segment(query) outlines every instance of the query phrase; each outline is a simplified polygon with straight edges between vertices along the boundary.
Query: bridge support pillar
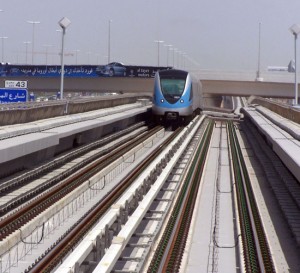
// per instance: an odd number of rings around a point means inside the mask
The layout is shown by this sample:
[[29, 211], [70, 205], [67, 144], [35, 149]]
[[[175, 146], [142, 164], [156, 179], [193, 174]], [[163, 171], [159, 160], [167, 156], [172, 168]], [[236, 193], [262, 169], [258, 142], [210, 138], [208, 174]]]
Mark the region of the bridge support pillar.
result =
[[101, 260], [102, 256], [103, 257], [105, 253], [105, 240], [99, 236], [98, 235], [96, 239], [95, 252], [95, 260], [97, 261]]
[[108, 234], [109, 232], [109, 247], [111, 245], [113, 238], [114, 234], [114, 230], [109, 230]]
[[109, 229], [107, 225], [105, 228], [104, 240], [105, 242], [105, 248], [109, 248], [110, 244], [109, 239]]

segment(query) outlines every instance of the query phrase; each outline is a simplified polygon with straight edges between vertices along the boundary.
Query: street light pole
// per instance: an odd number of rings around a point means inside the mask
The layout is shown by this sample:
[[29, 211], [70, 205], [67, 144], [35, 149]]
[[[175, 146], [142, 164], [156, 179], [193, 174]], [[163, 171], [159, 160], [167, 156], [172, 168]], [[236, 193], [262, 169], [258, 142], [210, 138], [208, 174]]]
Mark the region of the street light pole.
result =
[[45, 51], [46, 59], [46, 67], [48, 64], [48, 48], [53, 46], [54, 45], [50, 45], [46, 44], [42, 46], [46, 47], [46, 53]]
[[295, 64], [295, 105], [298, 105], [298, 89], [297, 72], [297, 45], [296, 47], [297, 43], [297, 36], [299, 35], [295, 34], [294, 35], [295, 39], [294, 40], [294, 48]]
[[111, 38], [111, 24], [112, 20], [109, 20], [108, 23], [109, 23], [108, 26], [108, 63], [110, 63], [110, 46], [111, 40], [110, 42]]
[[93, 52], [89, 51], [87, 52], [86, 52], [88, 59], [87, 64], [90, 65], [91, 65], [90, 57], [92, 53]]
[[29, 23], [33, 25], [32, 38], [32, 64], [34, 64], [34, 46], [35, 30], [35, 26], [36, 24], [40, 24], [40, 21], [26, 21]]
[[262, 79], [260, 75], [260, 61], [261, 53], [260, 55], [261, 51], [261, 22], [259, 22], [259, 30], [258, 45], [258, 60], [257, 75], [256, 80], [258, 81], [262, 81]]
[[173, 48], [173, 68], [175, 68], [175, 53], [177, 50], [177, 48]]
[[297, 37], [300, 32], [300, 25], [295, 24], [290, 27], [290, 30], [294, 36], [294, 46], [295, 64], [295, 105], [298, 105], [298, 90], [297, 73], [297, 45], [296, 47], [297, 41]]
[[169, 65], [169, 51], [172, 46], [173, 45], [165, 45], [167, 48], [167, 68]]
[[27, 60], [28, 52], [28, 44], [32, 43], [29, 41], [25, 41], [23, 42], [25, 45], [25, 64], [28, 64]]
[[66, 30], [66, 28], [70, 25], [71, 21], [68, 18], [64, 17], [58, 22], [62, 30], [62, 39], [61, 56], [61, 76], [60, 93], [60, 98], [63, 99], [63, 95], [64, 73], [64, 38]]
[[80, 52], [80, 50], [76, 49], [75, 52], [75, 60], [76, 66], [78, 63], [78, 52]]
[[184, 51], [182, 54], [182, 68], [185, 69], [186, 69], [185, 64], [185, 60], [187, 55]]
[[98, 53], [95, 54], [96, 58], [96, 65], [99, 65], [100, 64], [99, 59], [100, 61], [100, 54]]
[[158, 67], [160, 64], [160, 55], [159, 48], [159, 44], [165, 42], [161, 40], [156, 40], [153, 42], [157, 43], [157, 47], [158, 45], [157, 49], [157, 53], [158, 63]]
[[181, 51], [179, 50], [176, 51], [177, 55], [177, 68], [180, 68], [180, 57]]
[[4, 39], [7, 39], [9, 37], [0, 37], [0, 38], [2, 41], [2, 63], [4, 63]]

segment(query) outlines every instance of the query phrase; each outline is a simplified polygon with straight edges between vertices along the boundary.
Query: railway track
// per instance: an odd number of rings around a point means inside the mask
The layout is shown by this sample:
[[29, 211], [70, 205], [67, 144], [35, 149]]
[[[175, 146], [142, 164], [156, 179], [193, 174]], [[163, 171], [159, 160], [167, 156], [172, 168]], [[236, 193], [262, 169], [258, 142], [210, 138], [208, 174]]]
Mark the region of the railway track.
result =
[[[206, 127], [200, 142], [198, 138], [194, 148], [195, 153], [187, 171], [184, 175], [184, 179], [166, 225], [158, 245], [147, 267], [147, 272], [181, 272], [181, 260], [184, 252], [197, 195], [214, 125], [214, 120], [205, 119]], [[232, 168], [234, 176], [239, 220], [239, 227], [241, 234], [243, 265], [244, 272], [263, 272], [274, 273], [275, 269], [269, 247], [260, 217], [256, 202], [238, 140], [233, 122], [227, 122], [227, 130], [232, 161]], [[174, 139], [181, 129], [177, 130], [174, 135], [153, 151], [150, 156], [146, 159], [118, 185], [81, 218], [62, 236], [44, 252], [36, 260], [25, 272], [52, 272], [76, 247], [82, 239], [104, 214], [108, 210], [133, 182], [164, 148]], [[103, 163], [99, 159], [96, 163], [89, 164], [84, 171], [79, 171], [71, 178], [65, 179], [67, 184], [57, 186], [54, 191], [59, 188], [63, 192], [57, 191], [57, 197], [49, 196], [43, 199], [48, 193], [43, 195], [41, 199], [37, 198], [31, 205], [39, 199], [51, 204], [65, 192], [66, 193], [84, 181], [104, 167]], [[30, 220], [31, 215], [26, 216], [26, 210], [18, 215], [18, 211], [11, 228], [10, 224], [1, 226], [6, 221], [13, 218], [11, 214], [0, 222], [0, 239], [4, 240], [9, 237], [10, 232], [14, 232], [13, 228], [17, 229], [21, 219], [17, 216], [25, 216], [25, 222]], [[132, 142], [132, 146], [124, 145], [112, 153], [101, 158], [106, 162], [111, 162], [135, 146]], [[146, 183], [144, 191], [152, 187]], [[34, 213], [38, 211], [36, 207], [32, 206]], [[72, 186], [72, 179], [76, 180]], [[42, 207], [40, 211], [47, 209]], [[92, 268], [93, 262], [90, 262]]]
[[230, 141], [230, 145], [232, 157], [235, 182], [238, 204], [238, 209], [242, 241], [245, 272], [267, 272], [271, 273], [275, 271], [269, 247], [263, 227], [251, 185], [249, 177], [238, 141], [233, 122], [228, 122], [228, 132]]
[[[55, 242], [61, 236], [62, 232], [60, 232], [51, 240], [47, 234], [52, 234], [58, 225], [62, 224], [60, 215], [67, 213], [67, 219], [80, 209], [82, 205], [81, 197], [90, 199], [98, 195], [102, 196], [110, 190], [114, 184], [111, 180], [120, 172], [127, 168], [132, 164], [130, 162], [133, 155], [133, 160], [141, 155], [140, 151], [148, 151], [153, 144], [154, 139], [158, 140], [163, 138], [161, 127], [157, 127], [147, 133], [143, 133], [143, 129], [137, 130], [139, 135], [126, 144], [121, 145], [114, 151], [102, 157], [95, 162], [89, 164], [82, 170], [77, 172], [71, 177], [66, 179], [60, 184], [35, 199], [20, 209], [0, 220], [0, 230], [1, 236], [0, 247], [1, 251], [0, 258], [0, 272], [11, 272], [9, 268], [17, 266], [20, 259], [23, 260], [34, 248], [38, 247], [45, 250], [44, 243], [46, 241]], [[70, 192], [71, 188], [76, 188], [75, 192], [68, 195], [67, 200], [62, 194]], [[76, 185], [80, 185], [86, 179], [88, 179], [78, 191]], [[116, 159], [118, 160], [108, 168], [104, 167]], [[102, 168], [106, 168], [95, 176], [92, 175]], [[56, 199], [63, 198], [63, 200], [54, 205]], [[71, 226], [70, 224], [61, 230], [65, 232], [67, 228]], [[89, 156], [84, 156], [83, 159], [89, 161]], [[32, 236], [37, 236], [37, 239], [32, 240]], [[111, 149], [104, 148], [106, 153]], [[84, 192], [88, 192], [88, 196], [83, 195]], [[38, 210], [43, 213], [39, 217]], [[115, 142], [112, 142], [112, 146], [116, 147]], [[55, 198], [50, 193], [56, 193]], [[44, 250], [41, 251], [36, 254], [40, 255]], [[39, 204], [42, 199], [44, 204]], [[57, 204], [61, 207], [56, 209]], [[78, 214], [81, 218], [82, 212]], [[96, 153], [93, 150], [92, 156]], [[48, 210], [47, 205], [51, 207]], [[84, 174], [83, 178], [80, 174]], [[72, 179], [75, 179], [73, 184]], [[87, 211], [84, 208], [83, 212]], [[133, 146], [135, 148], [130, 150]], [[63, 222], [65, 217], [63, 216]]]
[[213, 122], [210, 121], [206, 129], [203, 137], [201, 141], [197, 146], [195, 155], [188, 172], [183, 182], [183, 184], [175, 205], [158, 246], [156, 249], [147, 272], [149, 273], [160, 272], [179, 272], [181, 261], [185, 247], [187, 237], [195, 203], [203, 169], [213, 127]]
[[[126, 134], [129, 134], [135, 130], [142, 127], [145, 124], [142, 122], [129, 128], [109, 136], [103, 138], [97, 141], [78, 148], [66, 154], [61, 155], [53, 160], [25, 173], [19, 175], [13, 178], [0, 182], [0, 193], [1, 197], [6, 196], [6, 201], [0, 204], [0, 217], [3, 217], [4, 215], [9, 213], [14, 209], [28, 201], [34, 198], [38, 195], [56, 185], [75, 172], [94, 161], [96, 159], [106, 154], [111, 151], [116, 147], [122, 145], [131, 139], [135, 138], [138, 135], [144, 134], [147, 129], [144, 127], [136, 132], [137, 133], [125, 137]], [[94, 152], [89, 158], [72, 166], [72, 168], [66, 169], [43, 182], [37, 180], [68, 163], [77, 158], [91, 151], [96, 151], [100, 148], [98, 152]], [[103, 146], [109, 143], [118, 140], [114, 147], [103, 149]], [[10, 199], [7, 195], [11, 195]]]
[[[114, 230], [114, 233], [111, 245], [107, 246], [106, 242], [107, 238], [106, 227], [107, 223], [112, 226], [111, 221], [116, 213], [114, 209], [110, 209], [106, 214], [105, 219], [101, 219], [95, 228], [88, 233], [87, 237], [88, 242], [82, 241], [61, 265], [54, 271], [61, 273], [67, 270], [79, 270], [83, 272], [110, 272], [112, 271], [121, 272], [129, 270], [121, 267], [125, 260], [127, 265], [132, 264], [131, 269], [138, 272], [147, 266], [148, 259], [143, 259], [152, 253], [152, 248], [151, 243], [155, 243], [158, 236], [173, 203], [182, 184], [181, 181], [194, 155], [196, 146], [202, 137], [204, 129], [203, 123], [204, 117], [197, 118], [176, 137], [166, 150], [161, 153], [157, 158], [153, 159], [149, 167], [145, 170], [128, 190], [112, 207], [124, 208], [118, 214], [121, 218], [117, 221], [122, 221], [124, 209], [127, 211], [126, 206], [127, 200], [132, 200], [133, 210], [127, 222], [122, 222], [122, 229]], [[91, 258], [90, 247], [92, 243], [97, 245], [94, 251], [101, 253], [98, 257]], [[138, 257], [129, 257], [127, 253], [139, 253]], [[105, 244], [106, 250], [101, 246], [101, 242]], [[80, 266], [76, 265], [79, 258]], [[150, 185], [149, 191], [145, 190]], [[96, 240], [99, 235], [100, 241]], [[139, 200], [138, 204], [134, 200]], [[120, 242], [117, 238], [122, 238]]]
[[[231, 150], [233, 161], [233, 166], [238, 203], [238, 207], [244, 259], [245, 272], [266, 272], [273, 273], [275, 271], [269, 247], [252, 190], [250, 182], [235, 132], [235, 129], [232, 122], [228, 122], [227, 128], [229, 136]], [[198, 148], [194, 166], [189, 170], [188, 181], [189, 189], [186, 194], [179, 197], [163, 235], [148, 268], [148, 273], [163, 272], [180, 272], [181, 262], [189, 230], [189, 224], [192, 214], [195, 197], [192, 193], [197, 192], [197, 189], [209, 143], [209, 135], [211, 135], [212, 125], [207, 128], [206, 136]]]
[[53, 188], [26, 205], [22, 207], [18, 210], [6, 217], [0, 221], [0, 241], [4, 240], [8, 236], [20, 228], [40, 213], [65, 196], [102, 169], [109, 164], [115, 160], [120, 157], [139, 143], [143, 142], [145, 139], [156, 132], [162, 128], [156, 127], [148, 132], [146, 135], [142, 135], [136, 139], [134, 139], [127, 143], [122, 145], [116, 149], [100, 158], [96, 160], [79, 171], [75, 172], [74, 174], [67, 178], [61, 183], [57, 186]]
[[106, 211], [121, 195], [137, 177], [153, 160], [180, 132], [183, 128], [178, 128], [174, 133], [157, 148], [144, 160], [139, 165], [133, 172], [129, 175], [102, 200], [98, 203], [96, 207], [91, 210], [85, 217], [79, 220], [77, 225], [71, 230], [58, 242], [53, 245], [53, 248], [46, 253], [45, 256], [40, 256], [38, 260], [35, 264], [28, 268], [28, 272], [38, 273], [43, 272], [51, 272], [62, 260], [78, 243], [83, 237], [98, 220], [103, 216]]
[[[271, 196], [273, 204], [271, 205], [270, 218], [278, 217], [280, 221], [270, 221], [267, 217], [264, 221], [265, 228], [268, 232], [270, 238], [270, 247], [272, 251], [274, 259], [274, 266], [278, 272], [300, 272], [300, 260], [299, 256], [300, 252], [298, 251], [300, 243], [299, 236], [299, 221], [297, 221], [300, 211], [300, 185], [298, 181], [287, 168], [266, 142], [255, 126], [249, 122], [245, 124], [241, 124], [241, 131], [249, 146], [253, 150], [254, 154], [258, 161], [257, 168], [259, 168], [258, 172], [263, 176], [263, 182], [259, 187], [266, 188], [267, 192], [263, 191], [262, 194]], [[278, 242], [280, 238], [284, 238], [284, 244], [282, 245]], [[284, 256], [289, 258], [289, 263], [285, 262], [281, 262], [285, 260]], [[269, 234], [277, 234], [277, 238]], [[260, 208], [261, 211], [265, 209]]]

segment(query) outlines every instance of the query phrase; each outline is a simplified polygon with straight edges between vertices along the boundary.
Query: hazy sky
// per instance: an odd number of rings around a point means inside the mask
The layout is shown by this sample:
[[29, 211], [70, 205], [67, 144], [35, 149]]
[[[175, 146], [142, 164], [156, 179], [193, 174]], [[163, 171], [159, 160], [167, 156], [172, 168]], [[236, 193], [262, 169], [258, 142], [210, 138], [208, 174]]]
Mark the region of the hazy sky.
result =
[[[32, 41], [33, 26], [26, 21], [41, 21], [35, 27], [35, 46], [34, 64], [46, 64], [46, 50], [48, 50], [47, 60], [48, 64], [59, 64], [59, 58], [58, 53], [61, 46], [61, 32], [55, 31], [59, 29], [58, 21], [65, 16], [71, 20], [71, 24], [67, 31], [65, 38], [65, 52], [73, 54], [65, 57], [65, 63], [70, 64], [76, 64], [75, 50], [79, 50], [77, 54], [77, 64], [102, 64], [107, 63], [108, 47], [108, 21], [111, 20], [111, 61], [119, 61], [126, 64], [141, 65], [157, 65], [158, 61], [156, 39], [165, 41], [160, 46], [160, 65], [167, 65], [167, 45], [169, 44], [188, 55], [184, 57], [175, 51], [174, 58], [175, 66], [181, 66], [185, 63], [186, 69], [197, 64], [200, 69], [256, 70], [258, 61], [259, 22], [261, 22], [261, 69], [266, 69], [268, 65], [286, 66], [294, 56], [294, 39], [289, 30], [290, 26], [295, 23], [300, 23], [300, 0], [294, 0], [126, 0], [25, 0], [7, 0], [1, 2], [0, 7], [3, 11], [0, 15], [0, 36], [9, 38], [3, 39], [4, 49], [0, 40], [1, 54], [4, 50], [3, 61], [13, 63], [25, 63], [26, 41]], [[28, 47], [27, 63], [31, 63], [31, 43]], [[173, 65], [173, 52], [171, 49], [168, 59], [169, 65]]]

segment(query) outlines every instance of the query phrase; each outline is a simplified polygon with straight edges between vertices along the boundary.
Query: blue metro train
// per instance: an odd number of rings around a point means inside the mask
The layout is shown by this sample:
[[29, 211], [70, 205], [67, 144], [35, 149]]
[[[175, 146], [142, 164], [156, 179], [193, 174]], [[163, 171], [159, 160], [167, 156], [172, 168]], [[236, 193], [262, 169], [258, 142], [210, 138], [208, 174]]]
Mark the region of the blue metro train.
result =
[[202, 86], [200, 81], [193, 78], [189, 72], [175, 69], [171, 69], [167, 70], [161, 70], [156, 73], [155, 78], [153, 98], [152, 113], [156, 122], [159, 123], [186, 123], [190, 121], [195, 114], [200, 114], [202, 106]]

